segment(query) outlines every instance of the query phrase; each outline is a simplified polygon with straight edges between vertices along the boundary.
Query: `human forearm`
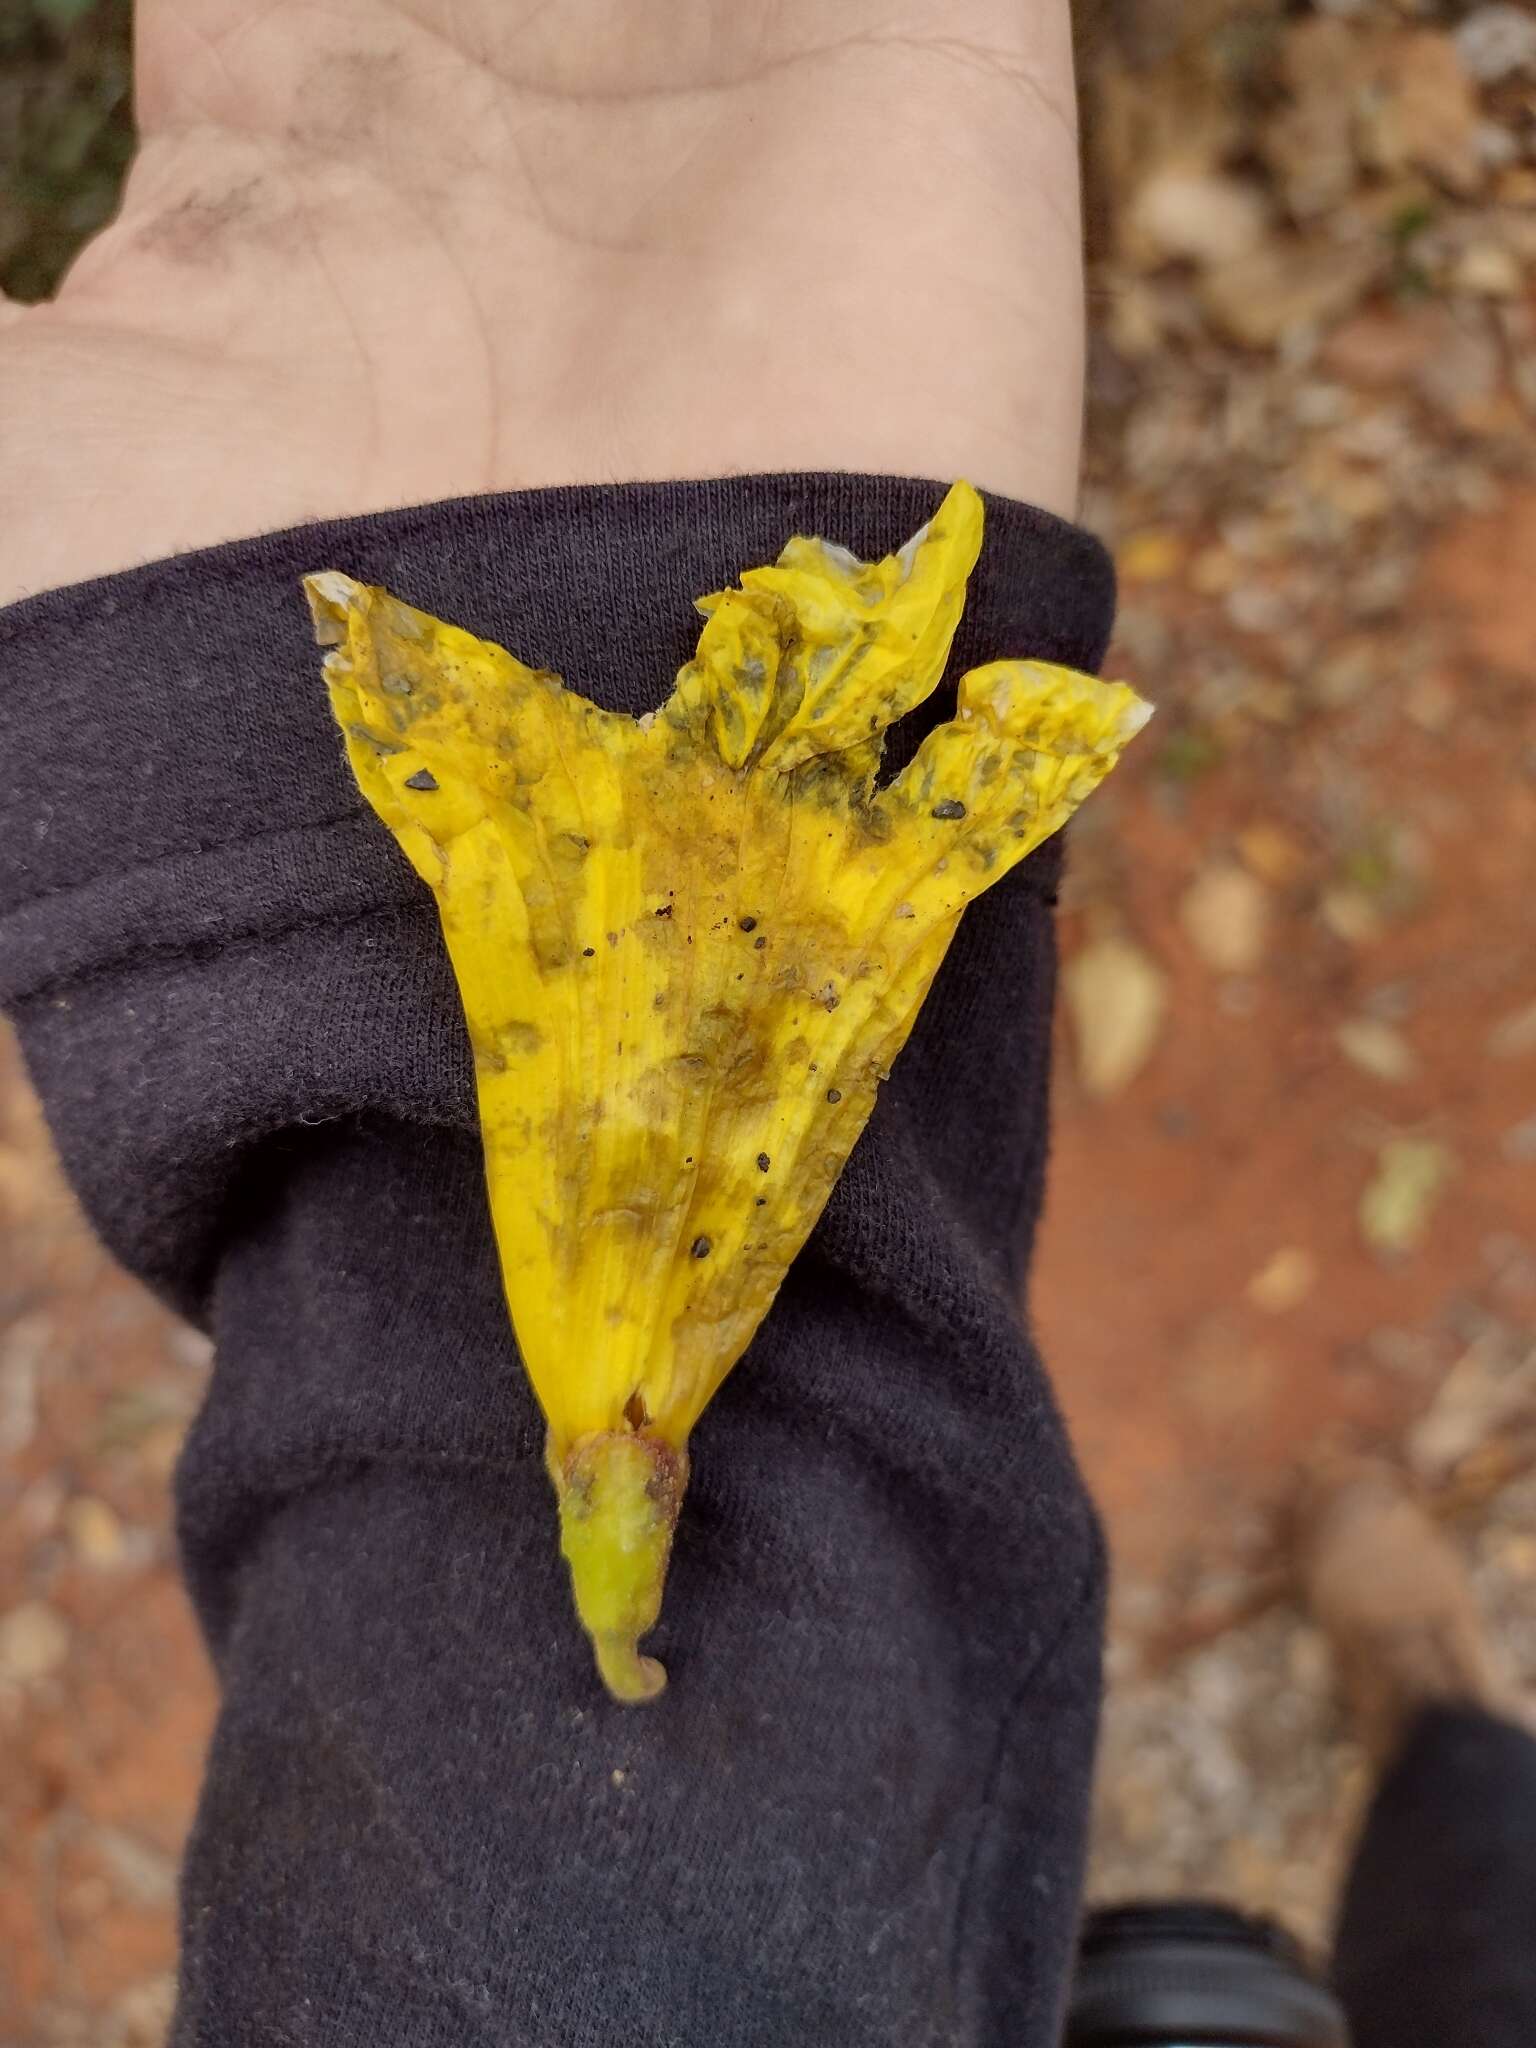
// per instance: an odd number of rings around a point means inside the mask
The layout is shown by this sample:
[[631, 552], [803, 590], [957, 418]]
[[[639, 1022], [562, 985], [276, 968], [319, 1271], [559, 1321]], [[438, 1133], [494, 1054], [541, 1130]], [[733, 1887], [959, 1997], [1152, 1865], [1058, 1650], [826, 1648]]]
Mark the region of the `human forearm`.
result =
[[[494, 2036], [579, 2048], [626, 2038], [687, 2044], [939, 2042], [1046, 2048], [1070, 1948], [1094, 1722], [1102, 1562], [1042, 1369], [1015, 1316], [1019, 1268], [1041, 1190], [1052, 964], [1050, 848], [973, 906], [824, 1218], [757, 1340], [703, 1423], [659, 1648], [674, 1682], [655, 1710], [615, 1709], [597, 1691], [554, 1548], [536, 1412], [512, 1351], [485, 1206], [468, 1051], [428, 900], [343, 774], [295, 581], [300, 568], [333, 559], [526, 649], [614, 708], [645, 710], [694, 637], [689, 598], [804, 527], [878, 554], [934, 508], [936, 486], [818, 477], [491, 499], [287, 535], [46, 599], [0, 618], [0, 737], [26, 767], [0, 813], [0, 958], [31, 1065], [77, 1188], [118, 1255], [215, 1330], [221, 1356], [178, 1481], [188, 1573], [227, 1691], [187, 1881], [182, 2044], [223, 2048], [287, 2037], [331, 2048]], [[960, 666], [1007, 648], [1092, 666], [1107, 628], [1109, 569], [1094, 542], [1024, 508], [997, 506], [954, 654]]]

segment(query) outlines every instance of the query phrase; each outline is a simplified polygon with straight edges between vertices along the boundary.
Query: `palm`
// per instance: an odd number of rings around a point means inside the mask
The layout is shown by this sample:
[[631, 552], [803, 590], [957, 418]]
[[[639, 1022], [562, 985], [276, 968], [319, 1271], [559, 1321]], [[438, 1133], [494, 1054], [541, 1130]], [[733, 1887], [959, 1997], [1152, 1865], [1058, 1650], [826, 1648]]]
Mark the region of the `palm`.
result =
[[120, 220], [83, 256], [58, 304], [0, 322], [0, 475], [24, 518], [5, 538], [3, 597], [298, 520], [540, 483], [808, 466], [955, 474], [1069, 510], [1076, 466], [1081, 314], [1065, 12], [1020, 30], [1000, 0], [935, 11], [932, 37], [884, 30], [878, 0], [840, 11], [835, 40], [816, 6], [781, 6], [764, 29], [752, 9], [691, 7], [665, 31], [655, 10], [584, 0], [560, 10], [362, 0], [322, 12], [236, 0], [146, 0], [140, 11], [141, 150]]

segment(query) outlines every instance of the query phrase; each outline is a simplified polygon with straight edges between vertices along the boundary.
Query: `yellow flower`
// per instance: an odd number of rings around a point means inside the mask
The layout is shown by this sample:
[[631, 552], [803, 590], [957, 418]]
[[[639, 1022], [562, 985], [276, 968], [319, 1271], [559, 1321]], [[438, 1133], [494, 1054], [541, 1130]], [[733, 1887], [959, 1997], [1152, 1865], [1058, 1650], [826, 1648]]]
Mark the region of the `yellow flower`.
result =
[[360, 788], [436, 896], [473, 1046], [493, 1221], [516, 1339], [548, 1426], [548, 1458], [576, 1600], [606, 1683], [621, 1699], [650, 1697], [665, 1677], [636, 1644], [656, 1619], [693, 1426], [756, 1330], [865, 1124], [967, 903], [1049, 836], [1106, 773], [1149, 709], [1128, 689], [1030, 660], [997, 661], [962, 678], [957, 710], [885, 789], [875, 782], [887, 726], [930, 694], [942, 674], [982, 535], [982, 501], [963, 483], [901, 552], [870, 566], [828, 543], [800, 538], [731, 590], [703, 599], [699, 648], [661, 708], [639, 719], [606, 712], [500, 649], [331, 570], [306, 579], [332, 702]]

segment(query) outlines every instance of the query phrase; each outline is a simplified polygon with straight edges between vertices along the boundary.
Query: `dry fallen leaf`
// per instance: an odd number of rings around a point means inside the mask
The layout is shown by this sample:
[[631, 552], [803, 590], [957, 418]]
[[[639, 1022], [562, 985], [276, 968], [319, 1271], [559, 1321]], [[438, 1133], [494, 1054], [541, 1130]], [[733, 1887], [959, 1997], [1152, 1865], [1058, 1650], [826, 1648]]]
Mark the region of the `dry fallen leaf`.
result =
[[28, 1600], [0, 1618], [0, 1681], [21, 1684], [51, 1676], [64, 1663], [70, 1648], [70, 1636], [66, 1623], [54, 1608], [39, 1600]]
[[1203, 961], [1216, 972], [1226, 974], [1251, 974], [1263, 960], [1269, 925], [1269, 897], [1264, 885], [1251, 871], [1226, 860], [1209, 864], [1188, 887], [1181, 901], [1180, 916], [1186, 932]]
[[1278, 888], [1289, 887], [1299, 880], [1307, 866], [1307, 851], [1300, 841], [1280, 827], [1259, 819], [1244, 828], [1237, 835], [1238, 850], [1246, 866], [1262, 881]]
[[1500, 1361], [1485, 1344], [1474, 1343], [1445, 1375], [1428, 1410], [1411, 1431], [1406, 1444], [1414, 1468], [1427, 1477], [1442, 1478], [1529, 1408], [1532, 1390], [1529, 1373], [1501, 1369]]
[[121, 1564], [124, 1553], [124, 1538], [121, 1520], [108, 1502], [89, 1495], [76, 1497], [67, 1504], [63, 1517], [65, 1531], [75, 1555], [80, 1563], [92, 1569], [107, 1570]]
[[1236, 587], [1244, 573], [1241, 561], [1231, 549], [1220, 543], [1214, 543], [1202, 549], [1192, 563], [1190, 577], [1192, 587], [1202, 595], [1217, 597], [1224, 596]]
[[1435, 1140], [1418, 1138], [1393, 1138], [1380, 1147], [1375, 1173], [1362, 1194], [1359, 1207], [1360, 1229], [1370, 1247], [1387, 1254], [1403, 1254], [1416, 1248], [1425, 1236], [1433, 1210], [1455, 1164], [1448, 1148]]
[[1323, 923], [1334, 936], [1351, 945], [1370, 944], [1381, 938], [1384, 926], [1379, 911], [1368, 895], [1360, 888], [1339, 884], [1324, 891], [1319, 902], [1319, 910]]
[[1522, 295], [1525, 283], [1524, 271], [1518, 259], [1509, 248], [1498, 242], [1481, 241], [1472, 243], [1461, 252], [1452, 268], [1450, 282], [1453, 291], [1475, 297], [1514, 300]]
[[1374, 91], [1359, 109], [1357, 130], [1362, 156], [1377, 169], [1391, 173], [1417, 167], [1463, 196], [1472, 194], [1482, 180], [1476, 138], [1480, 111], [1477, 98], [1454, 41], [1434, 29], [1418, 29], [1395, 36], [1385, 50]]
[[1068, 963], [1063, 974], [1064, 994], [1075, 1035], [1077, 1075], [1087, 1094], [1103, 1098], [1119, 1093], [1145, 1065], [1159, 1034], [1167, 1005], [1166, 980], [1161, 970], [1146, 952], [1124, 937], [1110, 936], [1091, 942]]
[[1379, 275], [1385, 260], [1381, 251], [1367, 245], [1337, 245], [1276, 239], [1247, 256], [1205, 272], [1201, 281], [1201, 297], [1209, 317], [1221, 333], [1244, 346], [1267, 349], [1296, 332], [1324, 325], [1353, 309]]
[[1292, 24], [1281, 39], [1278, 70], [1289, 97], [1261, 129], [1257, 143], [1294, 218], [1309, 221], [1346, 201], [1358, 176], [1355, 146], [1356, 107], [1368, 85], [1373, 61], [1373, 49], [1347, 22], [1313, 14]]
[[1157, 172], [1143, 184], [1132, 202], [1123, 230], [1144, 246], [1148, 259], [1185, 260], [1206, 266], [1236, 260], [1262, 244], [1269, 226], [1270, 208], [1263, 193], [1252, 185], [1223, 173], [1173, 164]]
[[1184, 544], [1181, 537], [1164, 528], [1151, 528], [1132, 535], [1116, 552], [1116, 566], [1122, 581], [1152, 583], [1166, 581], [1177, 572], [1183, 558]]
[[1453, 38], [1462, 67], [1478, 84], [1496, 84], [1521, 70], [1536, 77], [1536, 17], [1525, 4], [1516, 5], [1510, 0], [1492, 0], [1492, 4], [1477, 7], [1457, 26]]
[[1411, 1045], [1393, 1026], [1379, 1019], [1364, 1016], [1347, 1019], [1337, 1027], [1336, 1038], [1341, 1050], [1352, 1065], [1377, 1079], [1387, 1082], [1401, 1082], [1410, 1078], [1417, 1068], [1417, 1058]]

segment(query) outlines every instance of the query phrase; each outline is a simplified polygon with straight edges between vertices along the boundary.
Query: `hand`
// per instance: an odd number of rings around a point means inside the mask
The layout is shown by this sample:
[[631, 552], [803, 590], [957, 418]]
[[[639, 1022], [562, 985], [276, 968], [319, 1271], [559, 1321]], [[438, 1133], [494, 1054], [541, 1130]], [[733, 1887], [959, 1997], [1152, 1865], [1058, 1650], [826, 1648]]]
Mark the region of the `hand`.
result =
[[705, 0], [644, 7], [617, 0], [337, 0], [323, 10], [239, 0], [140, 0], [138, 65], [141, 147], [119, 220], [84, 252], [55, 305], [0, 309], [0, 475], [12, 513], [0, 555], [0, 600], [308, 518], [553, 483], [829, 466], [955, 477], [1069, 512], [1075, 499], [1081, 386], [1081, 268], [1069, 21], [1065, 0], [853, 0], [835, 9], [795, 0], [764, 8]]

